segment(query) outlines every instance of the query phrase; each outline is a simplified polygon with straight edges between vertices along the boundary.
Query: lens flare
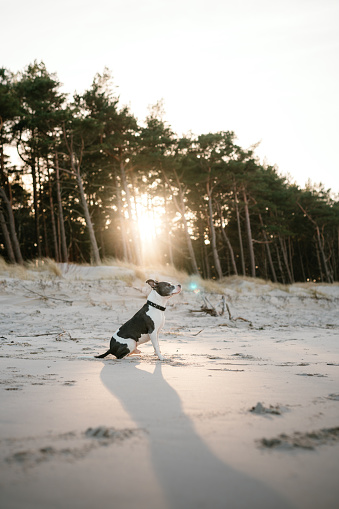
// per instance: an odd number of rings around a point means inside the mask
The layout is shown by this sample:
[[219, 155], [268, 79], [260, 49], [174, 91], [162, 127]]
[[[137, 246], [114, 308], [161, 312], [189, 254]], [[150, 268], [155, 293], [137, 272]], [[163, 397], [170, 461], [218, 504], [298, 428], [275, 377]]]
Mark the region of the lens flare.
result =
[[197, 283], [196, 282], [192, 282], [189, 284], [189, 288], [192, 292], [197, 294], [200, 293], [200, 290]]

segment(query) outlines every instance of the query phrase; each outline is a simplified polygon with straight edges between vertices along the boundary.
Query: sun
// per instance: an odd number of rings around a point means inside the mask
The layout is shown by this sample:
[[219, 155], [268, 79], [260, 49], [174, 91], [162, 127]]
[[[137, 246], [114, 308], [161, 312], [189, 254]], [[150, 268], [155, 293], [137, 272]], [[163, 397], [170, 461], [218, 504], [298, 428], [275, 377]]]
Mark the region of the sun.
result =
[[153, 213], [145, 209], [142, 210], [139, 210], [137, 221], [140, 236], [143, 241], [147, 239], [151, 240], [155, 239], [157, 235], [157, 231], [162, 224], [155, 218]]
[[154, 257], [159, 250], [157, 240], [163, 234], [163, 221], [164, 209], [160, 204], [150, 203], [145, 196], [141, 195], [136, 204], [136, 209], [137, 215], [136, 219], [142, 252], [143, 255], [147, 252]]

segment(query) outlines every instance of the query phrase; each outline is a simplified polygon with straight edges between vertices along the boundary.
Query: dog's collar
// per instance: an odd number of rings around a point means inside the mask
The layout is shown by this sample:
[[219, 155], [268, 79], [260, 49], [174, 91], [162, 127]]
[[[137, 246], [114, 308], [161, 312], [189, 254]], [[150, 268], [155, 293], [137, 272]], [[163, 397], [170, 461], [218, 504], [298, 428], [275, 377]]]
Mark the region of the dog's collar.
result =
[[147, 300], [147, 303], [151, 306], [162, 311], [164, 311], [167, 309], [164, 307], [154, 303], [149, 300]]

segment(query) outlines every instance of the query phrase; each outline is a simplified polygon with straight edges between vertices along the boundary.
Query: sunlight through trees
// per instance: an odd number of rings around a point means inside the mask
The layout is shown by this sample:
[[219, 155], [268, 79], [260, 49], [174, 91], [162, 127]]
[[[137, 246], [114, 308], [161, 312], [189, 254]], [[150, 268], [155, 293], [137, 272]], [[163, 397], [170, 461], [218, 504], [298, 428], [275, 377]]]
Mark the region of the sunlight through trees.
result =
[[[49, 73], [43, 63], [34, 62], [16, 76], [6, 69], [0, 69], [0, 147], [1, 155], [0, 184], [0, 255], [11, 263], [49, 256], [59, 262], [90, 262], [97, 264], [110, 257], [141, 265], [147, 261], [172, 264], [189, 272], [216, 279], [231, 275], [248, 275], [285, 283], [297, 281], [339, 281], [339, 201], [320, 185], [302, 189], [279, 174], [277, 168], [261, 164], [255, 153], [255, 147], [244, 149], [238, 145], [235, 134], [230, 131], [178, 137], [163, 118], [161, 102], [152, 107], [144, 122], [139, 122], [127, 107], [120, 106], [119, 99], [113, 92], [111, 76], [108, 71], [96, 75], [90, 88], [83, 94], [69, 98], [59, 92], [60, 84], [56, 76]], [[18, 161], [13, 160], [13, 146], [17, 153]]]

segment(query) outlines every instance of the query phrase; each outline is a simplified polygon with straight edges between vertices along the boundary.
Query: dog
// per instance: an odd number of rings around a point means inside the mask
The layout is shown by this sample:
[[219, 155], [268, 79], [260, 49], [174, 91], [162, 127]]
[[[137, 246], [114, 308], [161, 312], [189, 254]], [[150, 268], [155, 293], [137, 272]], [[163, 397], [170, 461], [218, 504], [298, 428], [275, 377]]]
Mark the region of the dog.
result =
[[114, 355], [117, 359], [121, 359], [133, 353], [140, 353], [137, 347], [142, 344], [151, 340], [155, 353], [162, 362], [164, 360], [159, 347], [159, 331], [163, 328], [165, 321], [165, 316], [166, 302], [173, 296], [181, 293], [181, 284], [175, 285], [169, 282], [160, 282], [150, 279], [145, 282], [150, 285], [152, 289], [148, 296], [147, 301], [139, 311], [134, 316], [121, 326], [113, 335], [110, 342], [110, 348], [103, 354], [94, 357], [99, 358], [104, 358], [110, 354]]

